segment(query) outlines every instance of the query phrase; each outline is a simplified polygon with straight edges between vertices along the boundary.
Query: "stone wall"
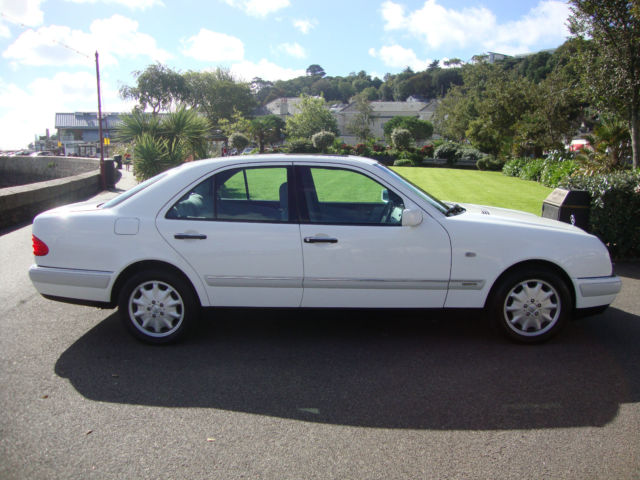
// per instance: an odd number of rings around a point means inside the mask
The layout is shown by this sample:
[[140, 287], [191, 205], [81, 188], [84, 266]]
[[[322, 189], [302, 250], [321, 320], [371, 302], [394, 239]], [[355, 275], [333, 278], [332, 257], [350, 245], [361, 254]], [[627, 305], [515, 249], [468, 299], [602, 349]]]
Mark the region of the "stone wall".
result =
[[[32, 181], [43, 178], [47, 180], [15, 186], [0, 189], [0, 229], [32, 221], [37, 214], [55, 207], [87, 199], [101, 191], [99, 160], [68, 157], [0, 157], [0, 177], [21, 178], [26, 178]], [[105, 160], [105, 169], [113, 175], [114, 166], [112, 160]]]
[[59, 157], [60, 156], [42, 157], [18, 156], [16, 157], [0, 157], [0, 188], [4, 188], [10, 186], [22, 185], [54, 179], [68, 177], [92, 171], [99, 169], [99, 160], [91, 158]]

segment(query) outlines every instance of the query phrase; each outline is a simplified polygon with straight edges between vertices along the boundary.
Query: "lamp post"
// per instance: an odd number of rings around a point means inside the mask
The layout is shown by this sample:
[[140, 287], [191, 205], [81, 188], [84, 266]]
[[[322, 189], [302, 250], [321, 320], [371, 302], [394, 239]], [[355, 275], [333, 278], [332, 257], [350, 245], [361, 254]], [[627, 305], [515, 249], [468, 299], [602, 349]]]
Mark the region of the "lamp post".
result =
[[97, 84], [98, 106], [98, 118], [99, 134], [100, 156], [100, 172], [101, 186], [102, 190], [106, 190], [106, 176], [104, 160], [104, 141], [103, 137], [102, 120], [101, 103], [100, 84], [99, 61], [99, 55], [97, 50], [95, 53], [96, 70]]

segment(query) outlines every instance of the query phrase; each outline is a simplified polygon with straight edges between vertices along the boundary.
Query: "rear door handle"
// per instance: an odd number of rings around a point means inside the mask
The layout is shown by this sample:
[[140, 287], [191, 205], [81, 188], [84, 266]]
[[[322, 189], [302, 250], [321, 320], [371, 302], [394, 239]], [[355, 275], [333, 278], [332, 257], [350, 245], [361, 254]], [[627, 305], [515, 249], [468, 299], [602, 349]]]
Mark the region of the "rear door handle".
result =
[[338, 239], [337, 238], [327, 237], [305, 237], [304, 240], [305, 243], [338, 243]]
[[207, 238], [207, 236], [203, 234], [194, 234], [178, 233], [180, 234], [175, 234], [174, 237], [176, 239], [192, 239], [203, 240]]

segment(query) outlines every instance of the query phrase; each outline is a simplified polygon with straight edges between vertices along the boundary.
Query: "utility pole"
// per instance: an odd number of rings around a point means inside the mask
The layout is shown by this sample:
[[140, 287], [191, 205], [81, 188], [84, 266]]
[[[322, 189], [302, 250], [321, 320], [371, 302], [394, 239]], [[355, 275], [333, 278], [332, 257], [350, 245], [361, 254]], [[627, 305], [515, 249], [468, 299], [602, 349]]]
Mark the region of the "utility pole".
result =
[[101, 99], [100, 88], [99, 58], [98, 50], [95, 53], [96, 70], [97, 84], [98, 106], [98, 116], [99, 134], [100, 156], [100, 172], [101, 186], [102, 190], [106, 190], [106, 176], [104, 160], [104, 144], [102, 124]]

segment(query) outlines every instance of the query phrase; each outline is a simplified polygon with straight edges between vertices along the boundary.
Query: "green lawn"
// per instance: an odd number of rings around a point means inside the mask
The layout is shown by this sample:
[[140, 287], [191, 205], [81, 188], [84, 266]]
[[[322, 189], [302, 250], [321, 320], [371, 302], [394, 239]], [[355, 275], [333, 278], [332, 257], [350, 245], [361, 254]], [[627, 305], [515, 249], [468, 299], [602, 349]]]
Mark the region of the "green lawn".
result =
[[542, 203], [552, 190], [536, 182], [506, 176], [499, 172], [493, 172], [459, 169], [434, 168], [394, 167], [395, 171], [440, 200], [502, 207], [529, 212], [537, 215], [541, 214]]

